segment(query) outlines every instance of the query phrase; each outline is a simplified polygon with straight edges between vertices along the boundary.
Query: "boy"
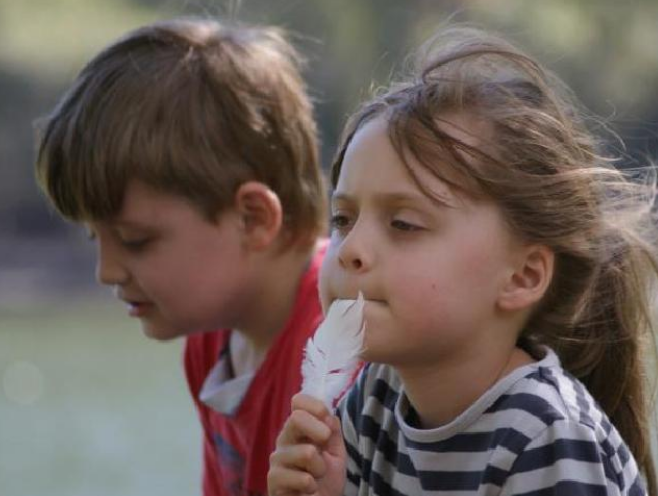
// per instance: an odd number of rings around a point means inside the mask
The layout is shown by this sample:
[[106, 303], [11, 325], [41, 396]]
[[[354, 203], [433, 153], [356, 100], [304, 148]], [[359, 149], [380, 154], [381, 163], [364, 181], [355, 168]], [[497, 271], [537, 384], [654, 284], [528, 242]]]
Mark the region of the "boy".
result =
[[203, 495], [265, 494], [268, 460], [277, 434], [290, 411], [290, 397], [301, 388], [300, 366], [303, 345], [322, 317], [317, 295], [317, 271], [323, 251], [317, 239], [323, 233], [325, 194], [318, 162], [316, 131], [310, 103], [298, 70], [298, 56], [279, 31], [271, 28], [228, 27], [209, 20], [179, 19], [138, 28], [109, 46], [88, 63], [45, 123], [37, 162], [38, 181], [60, 213], [67, 219], [85, 224], [98, 245], [97, 277], [101, 283], [113, 286], [148, 336], [160, 341], [185, 336], [184, 370], [202, 423], [204, 438]]

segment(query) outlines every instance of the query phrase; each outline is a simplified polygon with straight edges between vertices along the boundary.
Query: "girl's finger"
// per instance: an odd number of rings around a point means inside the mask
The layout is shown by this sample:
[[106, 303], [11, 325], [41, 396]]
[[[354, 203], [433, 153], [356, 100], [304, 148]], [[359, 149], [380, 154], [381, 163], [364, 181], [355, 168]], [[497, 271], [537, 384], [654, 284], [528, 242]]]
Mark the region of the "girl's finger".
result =
[[320, 445], [326, 442], [331, 437], [331, 430], [324, 420], [319, 419], [307, 411], [298, 409], [292, 412], [285, 424], [277, 440], [277, 447], [286, 446], [310, 442], [311, 444]]
[[309, 444], [301, 444], [299, 445], [285, 446], [277, 449], [270, 457], [270, 467], [279, 466], [302, 471], [309, 473], [313, 478], [321, 478], [326, 472], [326, 468], [324, 460], [316, 446]]
[[301, 471], [282, 466], [271, 466], [268, 475], [268, 491], [271, 496], [280, 496], [297, 493], [304, 494], [312, 494], [316, 492], [318, 488], [315, 480], [311, 474]]
[[345, 443], [343, 437], [341, 424], [339, 418], [335, 416], [331, 416], [326, 419], [326, 422], [331, 432], [330, 436], [324, 448], [329, 453], [342, 459], [346, 459], [346, 452]]
[[301, 393], [296, 393], [291, 400], [291, 408], [293, 411], [298, 410], [303, 410], [320, 419], [324, 418], [330, 414], [325, 404], [321, 401], [309, 395]]

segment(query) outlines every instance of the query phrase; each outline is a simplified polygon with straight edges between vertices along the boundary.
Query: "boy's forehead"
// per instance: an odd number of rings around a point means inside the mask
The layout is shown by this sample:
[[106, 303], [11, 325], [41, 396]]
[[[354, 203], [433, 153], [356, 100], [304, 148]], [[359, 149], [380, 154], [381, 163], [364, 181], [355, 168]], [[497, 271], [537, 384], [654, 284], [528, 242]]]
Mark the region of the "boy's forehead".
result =
[[81, 224], [85, 230], [90, 231], [124, 229], [147, 230], [145, 229], [153, 228], [157, 223], [145, 216], [144, 218], [132, 218], [122, 217], [117, 215], [109, 218], [95, 219], [87, 219], [81, 222]]
[[179, 194], [156, 187], [138, 179], [129, 179], [126, 184], [123, 201], [121, 209], [121, 213], [127, 213], [144, 209], [156, 209], [160, 206], [178, 204], [188, 202], [185, 198]]
[[181, 204], [187, 203], [180, 196], [157, 189], [138, 179], [132, 179], [127, 182], [122, 204], [116, 216], [108, 220], [114, 224], [133, 224], [137, 225], [144, 223], [145, 219], [155, 219], [164, 216], [174, 208], [179, 208]]
[[192, 222], [199, 220], [211, 222], [217, 216], [230, 209], [217, 207], [210, 213], [205, 210], [201, 202], [179, 193], [158, 188], [138, 179], [130, 179], [127, 184], [122, 205], [118, 213], [112, 220], [116, 224], [140, 226], [146, 224], [166, 223], [171, 218], [185, 218]]

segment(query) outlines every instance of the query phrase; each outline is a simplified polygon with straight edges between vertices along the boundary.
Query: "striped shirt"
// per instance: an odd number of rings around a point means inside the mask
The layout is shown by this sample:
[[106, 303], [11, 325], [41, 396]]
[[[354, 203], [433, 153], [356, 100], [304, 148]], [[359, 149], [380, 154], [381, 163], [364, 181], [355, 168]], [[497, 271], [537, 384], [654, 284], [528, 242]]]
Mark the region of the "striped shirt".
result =
[[647, 495], [635, 461], [617, 431], [582, 384], [562, 369], [555, 353], [549, 350], [541, 361], [519, 368], [497, 383], [464, 412], [450, 423], [435, 429], [419, 429], [417, 417], [404, 392], [399, 378], [391, 366], [370, 364], [365, 367], [356, 384], [340, 404], [339, 409], [348, 454], [346, 495], [488, 495], [563, 495], [574, 496]]

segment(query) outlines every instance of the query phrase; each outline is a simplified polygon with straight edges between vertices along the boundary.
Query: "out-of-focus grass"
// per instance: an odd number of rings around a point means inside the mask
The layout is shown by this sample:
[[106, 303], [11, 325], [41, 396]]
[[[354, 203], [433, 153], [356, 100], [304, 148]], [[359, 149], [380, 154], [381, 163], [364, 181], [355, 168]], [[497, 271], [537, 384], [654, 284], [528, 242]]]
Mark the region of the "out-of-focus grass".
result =
[[18, 312], [0, 311], [0, 494], [4, 496], [99, 496], [194, 495], [200, 493], [200, 432], [181, 369], [181, 343], [156, 343], [143, 336], [136, 322], [129, 319], [118, 305], [99, 303], [78, 303], [70, 305], [46, 306]]

